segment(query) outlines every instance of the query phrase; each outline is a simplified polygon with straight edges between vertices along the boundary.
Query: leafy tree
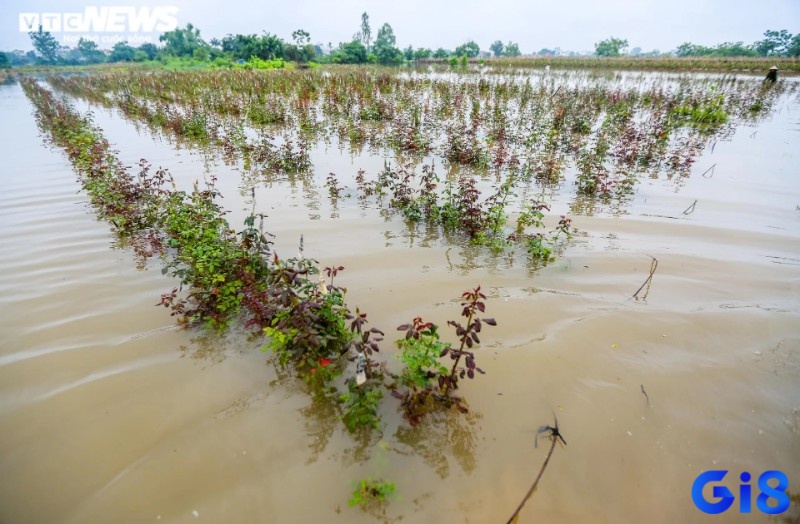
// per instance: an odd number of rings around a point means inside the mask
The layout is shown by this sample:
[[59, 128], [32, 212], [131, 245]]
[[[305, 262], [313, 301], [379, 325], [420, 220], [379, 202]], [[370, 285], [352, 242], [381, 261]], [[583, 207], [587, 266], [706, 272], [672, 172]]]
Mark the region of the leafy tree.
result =
[[712, 49], [712, 56], [732, 57], [739, 56], [758, 56], [757, 50], [750, 46], [743, 45], [743, 42], [725, 42]]
[[499, 57], [503, 55], [505, 47], [501, 40], [497, 40], [491, 44], [489, 49], [493, 53], [495, 57]]
[[257, 37], [254, 41], [255, 47], [251, 50], [254, 52], [246, 57], [236, 57], [241, 58], [248, 59], [252, 56], [256, 56], [264, 60], [271, 60], [277, 58], [282, 58], [284, 54], [283, 50], [285, 43], [280, 37], [264, 32], [263, 36]]
[[31, 50], [24, 53], [20, 51], [7, 52], [6, 55], [12, 67], [28, 65], [35, 63], [37, 59], [35, 52]]
[[695, 46], [689, 42], [684, 42], [675, 49], [674, 54], [679, 57], [693, 56], [692, 55]]
[[362, 15], [362, 19], [360, 35], [361, 37], [361, 42], [365, 49], [369, 50], [371, 42], [371, 30], [369, 22], [369, 18], [367, 12], [363, 12]]
[[195, 49], [202, 47], [207, 47], [207, 44], [200, 38], [200, 30], [196, 28], [189, 22], [185, 29], [177, 28], [171, 31], [166, 32], [159, 37], [159, 41], [165, 42], [164, 53], [178, 57], [187, 56], [193, 56]]
[[58, 59], [58, 55], [59, 45], [57, 41], [50, 32], [43, 31], [42, 25], [39, 24], [38, 31], [34, 32], [32, 31], [28, 33], [33, 46], [41, 61], [52, 64], [56, 63]]
[[454, 55], [459, 56], [465, 55], [470, 58], [475, 58], [480, 52], [480, 48], [476, 42], [471, 40], [455, 48]]
[[409, 47], [404, 50], [403, 52], [405, 60], [410, 62], [414, 60], [414, 50], [413, 48], [410, 44]]
[[61, 47], [58, 54], [58, 63], [64, 65], [77, 65], [83, 63], [85, 63], [82, 56], [80, 52], [77, 48], [71, 48]]
[[505, 47], [504, 56], [514, 57], [522, 55], [518, 45], [513, 42], [509, 41]]
[[106, 58], [105, 53], [99, 49], [97, 43], [91, 40], [80, 38], [77, 47], [80, 57], [83, 62], [91, 64], [104, 62]]
[[550, 49], [544, 48], [542, 48], [537, 54], [541, 56], [550, 56], [554, 55], [554, 51]]
[[228, 35], [222, 39], [221, 43], [222, 51], [229, 54], [235, 59], [247, 60], [254, 56], [264, 60], [270, 60], [284, 57], [284, 41], [278, 37], [265, 32], [261, 37], [253, 34], [249, 35]]
[[0, 53], [0, 69], [7, 69], [11, 67], [11, 64], [9, 59], [6, 54], [7, 53], [1, 52]]
[[786, 29], [778, 31], [768, 30], [764, 33], [764, 39], [755, 43], [754, 47], [757, 53], [761, 56], [786, 56], [792, 41], [792, 35]]
[[310, 43], [310, 34], [303, 29], [299, 29], [292, 32], [292, 37], [296, 44], [296, 45], [301, 46]]
[[121, 41], [116, 43], [113, 47], [109, 56], [109, 61], [114, 62], [122, 62], [133, 61], [136, 50], [125, 41]]
[[301, 50], [297, 45], [286, 43], [283, 48], [283, 59], [294, 62], [302, 62]]
[[310, 34], [301, 28], [292, 32], [292, 37], [295, 42], [295, 46], [289, 45], [284, 45], [284, 52], [285, 58], [302, 63], [308, 62], [316, 56], [316, 52], [314, 46], [310, 44]]
[[255, 43], [255, 47], [250, 50], [254, 52], [246, 57], [233, 55], [237, 58], [248, 59], [252, 56], [256, 56], [264, 60], [270, 60], [278, 58], [285, 58], [285, 54], [284, 50], [289, 44], [276, 35], [272, 35], [265, 32]]
[[210, 56], [210, 46], [202, 46], [194, 49], [192, 56], [195, 60], [205, 61], [209, 60]]
[[134, 53], [133, 57], [133, 61], [136, 62], [143, 62], [149, 60], [149, 55], [144, 51], [139, 48], [137, 48]]
[[675, 54], [679, 57], [687, 57], [706, 56], [711, 54], [712, 50], [708, 47], [697, 45], [687, 42], [685, 42], [676, 48]]
[[36, 54], [32, 51], [28, 51], [24, 53], [21, 51], [13, 51], [7, 55], [11, 61], [11, 66], [19, 66], [35, 64], [37, 60]]
[[800, 33], [795, 35], [790, 42], [787, 49], [787, 56], [792, 57], [800, 57]]
[[155, 44], [151, 43], [142, 43], [137, 49], [137, 51], [141, 51], [146, 54], [147, 57], [146, 60], [154, 60], [157, 58], [159, 50]]
[[448, 58], [451, 54], [450, 51], [446, 50], [443, 48], [439, 48], [432, 54], [433, 58], [440, 59]]
[[727, 42], [720, 44], [715, 47], [709, 47], [692, 44], [687, 42], [682, 44], [676, 49], [675, 54], [680, 57], [690, 57], [713, 56], [725, 57], [742, 56], [756, 56], [757, 52], [753, 47], [744, 45], [742, 42], [734, 42], [736, 43]]
[[221, 49], [222, 45], [222, 43], [219, 39], [215, 38], [213, 38], [209, 41], [209, 45], [213, 48], [217, 49]]
[[367, 49], [360, 40], [353, 40], [352, 42], [340, 44], [339, 48], [332, 54], [331, 60], [333, 63], [350, 64], [362, 64], [367, 62], [368, 58]]
[[316, 55], [316, 51], [315, 46], [310, 44], [306, 44], [306, 45], [302, 47], [302, 62], [308, 62], [314, 59]]
[[301, 45], [285, 44], [283, 48], [283, 57], [287, 60], [301, 63], [307, 63], [316, 56], [314, 46], [310, 44]]
[[601, 41], [595, 44], [595, 56], [611, 57], [620, 56], [628, 46], [628, 40], [611, 37], [611, 38]]
[[414, 51], [414, 60], [423, 60], [431, 58], [433, 54], [432, 50], [428, 48], [419, 48]]
[[382, 64], [393, 64], [398, 63], [403, 60], [403, 55], [400, 50], [395, 47], [396, 43], [396, 38], [390, 25], [386, 22], [378, 31], [374, 46], [374, 51], [378, 62]]
[[248, 54], [249, 51], [255, 48], [254, 42], [258, 37], [255, 35], [244, 35], [238, 34], [236, 35], [228, 34], [221, 40], [221, 47], [224, 52], [230, 54], [235, 59], [241, 59], [245, 60], [252, 56], [256, 56], [252, 53]]

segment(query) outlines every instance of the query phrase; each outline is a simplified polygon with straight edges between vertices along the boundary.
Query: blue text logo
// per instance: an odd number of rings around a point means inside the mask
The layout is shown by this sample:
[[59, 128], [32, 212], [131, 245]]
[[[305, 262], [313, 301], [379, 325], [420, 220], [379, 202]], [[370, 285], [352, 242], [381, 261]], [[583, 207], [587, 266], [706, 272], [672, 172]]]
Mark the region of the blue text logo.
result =
[[[692, 499], [697, 508], [708, 514], [719, 514], [725, 512], [734, 504], [736, 497], [726, 486], [718, 485], [712, 486], [712, 501], [704, 499], [703, 490], [706, 485], [722, 481], [727, 474], [728, 470], [713, 470], [702, 473], [697, 477], [692, 486]], [[756, 505], [759, 511], [766, 514], [779, 514], [785, 512], [791, 503], [786, 491], [788, 487], [788, 477], [782, 472], [775, 470], [768, 470], [759, 476], [757, 484], [759, 493], [756, 499]], [[750, 473], [744, 472], [740, 475], [739, 498], [739, 513], [752, 513], [752, 487], [749, 483], [751, 479]], [[769, 485], [769, 481], [773, 481], [774, 486]]]

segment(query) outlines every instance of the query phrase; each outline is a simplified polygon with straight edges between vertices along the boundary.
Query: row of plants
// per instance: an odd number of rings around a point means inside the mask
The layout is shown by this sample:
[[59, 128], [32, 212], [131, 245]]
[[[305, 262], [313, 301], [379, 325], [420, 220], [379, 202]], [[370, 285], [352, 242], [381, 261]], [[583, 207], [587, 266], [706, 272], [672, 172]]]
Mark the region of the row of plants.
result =
[[157, 74], [114, 73], [77, 77], [55, 76], [48, 79], [56, 88], [118, 108], [129, 117], [179, 137], [216, 146], [230, 155], [239, 155], [247, 165], [271, 174], [282, 171], [308, 172], [312, 167], [306, 153], [317, 143], [334, 140], [358, 153], [365, 147], [419, 157], [433, 154], [449, 165], [469, 171], [487, 169], [550, 182], [559, 182], [570, 167], [580, 173], [577, 190], [585, 194], [629, 194], [641, 175], [687, 174], [695, 158], [712, 137], [724, 136], [738, 124], [765, 116], [780, 95], [797, 87], [792, 83], [780, 82], [771, 88], [734, 78], [649, 80], [642, 76], [627, 83], [576, 73], [537, 76], [508, 74], [409, 75], [362, 69], [319, 72], [299, 71], [264, 74], [243, 71]]
[[[218, 153], [229, 163], [240, 162], [250, 183], [302, 177], [306, 185], [315, 175], [310, 154], [315, 147], [348, 144], [354, 154], [364, 146], [383, 156], [388, 148], [397, 155], [396, 168], [386, 167], [369, 183], [362, 171], [353, 180], [362, 203], [372, 196], [376, 205], [398, 212], [413, 229], [418, 223], [448, 239], [454, 233], [495, 253], [521, 246], [534, 266], [551, 261], [571, 239], [571, 220], [544, 217], [550, 210], [545, 189], [562, 183], [567, 172], [574, 178], [576, 198], [572, 213], [602, 205], [621, 206], [634, 192], [641, 177], [685, 177], [708, 142], [731, 135], [736, 126], [767, 116], [780, 96], [797, 88], [794, 82], [767, 86], [730, 77], [703, 79], [612, 75], [608, 77], [576, 72], [532, 74], [511, 72], [501, 75], [461, 73], [450, 75], [409, 75], [359, 68], [320, 73], [298, 71], [274, 74], [238, 71], [215, 73], [108, 74], [82, 77], [50, 76], [47, 80], [57, 89], [118, 110], [133, 122], [144, 123], [154, 131]], [[330, 174], [325, 182], [335, 206], [349, 181]], [[440, 179], [426, 157], [440, 158], [449, 175]], [[495, 176], [494, 188], [478, 183], [474, 175], [492, 172]], [[532, 199], [528, 189], [532, 181], [543, 189]]]
[[333, 265], [320, 270], [318, 262], [305, 256], [302, 238], [298, 256], [284, 260], [271, 247], [270, 235], [263, 228], [263, 216], [256, 213], [255, 202], [242, 230], [237, 233], [226, 220], [212, 176], [202, 189], [197, 183], [191, 192], [179, 190], [166, 169], [153, 170], [143, 159], [135, 175], [122, 165], [108, 142], [88, 117], [82, 116], [65, 100], [59, 99], [32, 79], [22, 78], [23, 89], [35, 107], [37, 121], [54, 145], [64, 149], [79, 175], [82, 184], [99, 216], [113, 225], [115, 231], [143, 260], [160, 259], [163, 273], [176, 277], [181, 284], [163, 295], [160, 302], [185, 325], [202, 325], [209, 329], [224, 330], [235, 321], [266, 336], [265, 348], [275, 352], [277, 365], [305, 381], [313, 398], [329, 402], [350, 432], [366, 435], [381, 427], [381, 405], [386, 392], [400, 399], [404, 417], [415, 426], [429, 410], [454, 407], [466, 412], [466, 403], [454, 393], [462, 379], [484, 372], [475, 365], [475, 350], [479, 347], [481, 327], [497, 325], [494, 319], [484, 316], [486, 298], [479, 286], [461, 295], [461, 320], [447, 321], [454, 332], [455, 345], [439, 340], [439, 326], [417, 319], [398, 327], [404, 336], [397, 342], [400, 371], [391, 371], [389, 362], [378, 359], [385, 332], [369, 325], [367, 314], [346, 304], [346, 291], [336, 280], [345, 267]]
[[[544, 212], [550, 210], [549, 205], [539, 199], [533, 199], [523, 205], [512, 228], [510, 214], [507, 208], [514, 197], [518, 177], [509, 176], [484, 198], [474, 177], [461, 175], [456, 179], [450, 178], [442, 179], [437, 173], [434, 164], [423, 163], [419, 171], [411, 162], [394, 166], [387, 161], [383, 169], [374, 180], [368, 180], [363, 169], [356, 175], [356, 188], [360, 202], [373, 198], [386, 208], [398, 212], [411, 227], [421, 224], [441, 230], [444, 236], [450, 233], [462, 233], [472, 245], [487, 246], [496, 254], [516, 245], [524, 246], [529, 256], [539, 265], [554, 260], [554, 254], [563, 250], [574, 233], [571, 219], [563, 215], [552, 229], [547, 229]], [[338, 200], [342, 189], [335, 174], [331, 172], [326, 182], [332, 200]]]

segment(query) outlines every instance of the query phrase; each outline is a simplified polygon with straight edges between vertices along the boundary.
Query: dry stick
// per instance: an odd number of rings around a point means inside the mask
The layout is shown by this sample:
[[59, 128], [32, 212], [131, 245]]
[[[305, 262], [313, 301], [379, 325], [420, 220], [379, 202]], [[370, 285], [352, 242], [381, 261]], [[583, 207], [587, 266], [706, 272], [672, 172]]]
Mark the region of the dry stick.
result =
[[650, 406], [649, 397], [643, 385], [639, 385], [641, 386], [641, 391], [644, 395], [646, 399], [648, 409]]
[[556, 418], [555, 427], [546, 427], [550, 430], [551, 446], [538, 474], [529, 490], [507, 522], [507, 524], [514, 524], [517, 520], [521, 511], [526, 503], [534, 493], [554, 451], [556, 444], [559, 439], [566, 444], [563, 438], [558, 431], [558, 423]]
[[683, 211], [683, 215], [687, 215], [692, 213], [693, 212], [694, 212], [696, 204], [697, 204], [697, 200], [695, 200], [687, 209]]
[[[709, 179], [712, 177], [713, 177], [714, 171], [714, 169], [717, 164], [715, 163], [700, 176], [704, 176], [702, 177]], [[705, 176], [710, 170], [711, 174], [711, 175], [707, 177]]]
[[651, 256], [652, 259], [651, 264], [650, 272], [648, 277], [645, 281], [640, 287], [632, 296], [632, 298], [638, 298], [637, 296], [642, 290], [645, 286], [649, 285], [652, 281], [653, 276], [658, 266], [658, 262], [656, 258]]

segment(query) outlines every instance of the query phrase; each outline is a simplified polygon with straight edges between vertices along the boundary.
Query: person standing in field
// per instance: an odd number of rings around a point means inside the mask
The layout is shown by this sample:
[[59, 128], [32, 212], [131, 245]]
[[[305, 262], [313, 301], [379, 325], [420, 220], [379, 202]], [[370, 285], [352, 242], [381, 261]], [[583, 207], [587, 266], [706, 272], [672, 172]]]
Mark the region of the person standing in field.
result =
[[769, 70], [765, 78], [765, 81], [769, 81], [772, 85], [773, 84], [777, 81], [778, 67], [776, 66], [772, 66]]

